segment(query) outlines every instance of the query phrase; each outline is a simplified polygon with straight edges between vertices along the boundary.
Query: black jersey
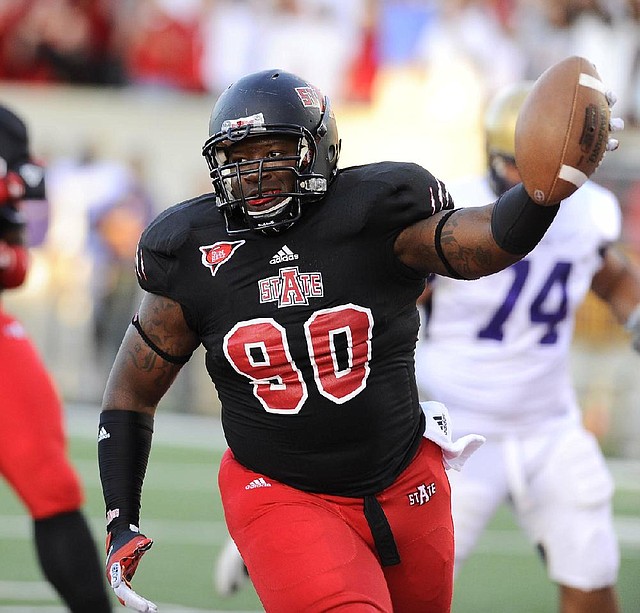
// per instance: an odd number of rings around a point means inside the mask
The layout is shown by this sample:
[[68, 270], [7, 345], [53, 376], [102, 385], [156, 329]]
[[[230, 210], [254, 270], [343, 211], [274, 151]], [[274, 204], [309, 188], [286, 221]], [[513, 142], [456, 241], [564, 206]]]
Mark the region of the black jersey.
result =
[[419, 406], [414, 371], [414, 353], [419, 324], [416, 301], [424, 287], [424, 278], [401, 264], [393, 254], [394, 240], [403, 228], [453, 204], [442, 183], [418, 165], [387, 162], [340, 170], [322, 201], [305, 204], [301, 219], [285, 232], [272, 235], [255, 232], [230, 236], [210, 194], [172, 207], [160, 215], [142, 235], [138, 260], [139, 283], [144, 290], [171, 298], [181, 304], [187, 322], [206, 348], [206, 365], [222, 404], [222, 421], [226, 439], [237, 460], [246, 467], [302, 490], [349, 496], [374, 494], [389, 486], [412, 459], [424, 430], [424, 418]]

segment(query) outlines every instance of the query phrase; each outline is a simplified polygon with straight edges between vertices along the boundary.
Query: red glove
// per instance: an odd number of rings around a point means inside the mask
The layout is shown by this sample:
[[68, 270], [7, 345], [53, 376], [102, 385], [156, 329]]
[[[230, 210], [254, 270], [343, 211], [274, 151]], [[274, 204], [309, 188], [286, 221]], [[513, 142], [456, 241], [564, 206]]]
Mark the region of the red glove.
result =
[[9, 171], [2, 177], [0, 177], [0, 206], [7, 202], [14, 202], [24, 197], [26, 191], [24, 182], [21, 176], [17, 172]]
[[27, 273], [29, 258], [27, 249], [19, 245], [10, 245], [5, 242], [0, 240], [0, 290], [16, 288], [24, 282]]
[[157, 613], [157, 605], [140, 596], [131, 589], [130, 582], [144, 553], [149, 550], [154, 542], [142, 534], [132, 530], [126, 529], [118, 532], [115, 536], [110, 532], [107, 536], [106, 544], [107, 552], [107, 578], [121, 604], [141, 613]]

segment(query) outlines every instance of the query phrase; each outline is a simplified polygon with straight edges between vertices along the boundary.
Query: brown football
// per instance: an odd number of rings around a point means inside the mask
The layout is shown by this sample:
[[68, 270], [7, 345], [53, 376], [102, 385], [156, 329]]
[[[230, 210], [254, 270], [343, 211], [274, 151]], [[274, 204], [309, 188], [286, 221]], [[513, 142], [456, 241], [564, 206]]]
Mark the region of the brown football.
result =
[[521, 107], [516, 123], [515, 134], [515, 151], [516, 163], [525, 188], [532, 199], [543, 205], [551, 205], [571, 195], [593, 174], [603, 158], [609, 135], [610, 110], [606, 97], [606, 90], [594, 65], [583, 57], [571, 56], [548, 68], [538, 79]]

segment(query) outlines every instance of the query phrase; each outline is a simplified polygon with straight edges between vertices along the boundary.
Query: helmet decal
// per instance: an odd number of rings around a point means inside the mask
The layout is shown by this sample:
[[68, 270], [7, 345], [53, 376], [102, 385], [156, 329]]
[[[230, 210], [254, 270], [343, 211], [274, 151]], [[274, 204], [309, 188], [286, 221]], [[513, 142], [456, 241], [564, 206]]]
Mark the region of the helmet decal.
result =
[[222, 124], [222, 132], [228, 132], [229, 130], [249, 126], [253, 129], [257, 129], [264, 128], [265, 121], [262, 113], [258, 113], [251, 116], [225, 120]]
[[295, 90], [302, 103], [306, 107], [315, 107], [321, 110], [322, 106], [321, 102], [322, 98], [322, 95], [318, 89], [311, 86], [305, 87], [299, 87], [295, 88]]

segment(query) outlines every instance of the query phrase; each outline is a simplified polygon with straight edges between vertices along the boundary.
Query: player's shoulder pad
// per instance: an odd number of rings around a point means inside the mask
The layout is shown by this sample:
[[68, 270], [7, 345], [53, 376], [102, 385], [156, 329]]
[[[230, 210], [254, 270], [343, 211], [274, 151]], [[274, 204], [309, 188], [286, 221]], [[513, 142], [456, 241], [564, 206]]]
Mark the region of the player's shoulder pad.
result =
[[381, 184], [386, 185], [393, 189], [407, 185], [411, 185], [415, 183], [428, 182], [435, 181], [435, 177], [423, 167], [418, 164], [411, 162], [382, 161], [364, 165], [351, 167], [343, 170], [343, 172], [354, 172], [362, 179], [370, 181], [375, 181]]
[[346, 177], [364, 184], [375, 185], [376, 194], [392, 200], [403, 201], [423, 201], [427, 199], [431, 214], [441, 210], [453, 208], [453, 201], [443, 182], [438, 179], [430, 172], [419, 164], [411, 162], [384, 161], [348, 168], [342, 171]]
[[193, 229], [213, 224], [221, 217], [216, 207], [216, 199], [214, 194], [209, 193], [181, 202], [170, 207], [158, 215], [143, 232], [140, 241], [141, 247], [166, 255], [170, 255], [176, 252], [185, 242]]

